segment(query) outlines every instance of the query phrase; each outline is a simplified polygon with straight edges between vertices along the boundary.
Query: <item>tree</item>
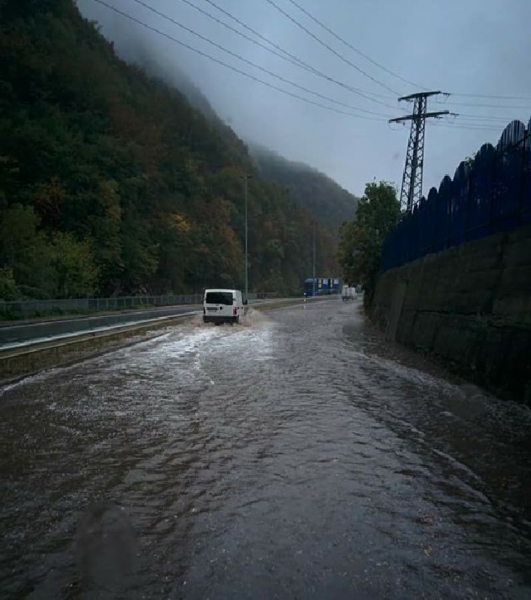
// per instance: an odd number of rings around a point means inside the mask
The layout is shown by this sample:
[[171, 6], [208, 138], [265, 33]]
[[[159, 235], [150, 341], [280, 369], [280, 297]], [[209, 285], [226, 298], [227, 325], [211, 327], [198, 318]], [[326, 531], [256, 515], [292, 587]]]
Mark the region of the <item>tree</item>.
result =
[[73, 298], [93, 295], [97, 291], [98, 273], [90, 246], [87, 241], [78, 242], [69, 234], [59, 232], [53, 235], [50, 246], [50, 259], [55, 281], [53, 296], [60, 298]]
[[344, 280], [349, 283], [361, 283], [366, 291], [365, 299], [366, 303], [370, 303], [380, 263], [382, 243], [387, 235], [395, 226], [400, 215], [400, 205], [395, 187], [384, 181], [377, 183], [367, 183], [364, 194], [358, 204], [356, 215], [354, 220], [343, 224], [340, 230], [339, 258]]
[[[313, 221], [308, 210], [319, 196], [325, 205], [317, 216], [322, 225], [333, 212], [336, 225], [353, 208], [353, 197], [327, 179], [307, 169], [300, 176], [306, 183], [296, 195], [261, 177], [244, 144], [233, 131], [214, 116], [206, 118], [191, 106], [183, 94], [121, 60], [93, 24], [81, 18], [74, 0], [0, 0], [0, 297], [84, 296], [90, 294], [185, 293], [216, 285], [231, 287], [244, 285], [245, 210], [243, 174], [249, 174], [248, 207], [249, 281], [252, 289], [264, 288], [287, 293], [300, 293], [304, 279], [311, 274]], [[323, 276], [337, 273], [335, 233], [317, 226], [318, 269]]]
[[14, 204], [8, 209], [0, 212], [0, 299], [9, 300], [21, 297], [82, 297], [97, 292], [98, 273], [88, 241], [78, 241], [70, 234], [57, 232], [49, 236], [39, 229], [40, 221], [33, 208]]
[[[26, 294], [38, 297], [48, 297], [53, 293], [52, 274], [50, 270], [50, 252], [44, 236], [38, 229], [40, 219], [35, 213], [33, 207], [25, 207], [17, 203], [6, 210], [0, 212], [0, 267], [9, 270], [3, 273], [9, 273], [16, 286]], [[4, 288], [10, 297], [11, 292]]]
[[19, 299], [20, 295], [20, 292], [17, 287], [13, 274], [13, 270], [9, 267], [0, 268], [0, 299], [7, 301], [11, 301]]

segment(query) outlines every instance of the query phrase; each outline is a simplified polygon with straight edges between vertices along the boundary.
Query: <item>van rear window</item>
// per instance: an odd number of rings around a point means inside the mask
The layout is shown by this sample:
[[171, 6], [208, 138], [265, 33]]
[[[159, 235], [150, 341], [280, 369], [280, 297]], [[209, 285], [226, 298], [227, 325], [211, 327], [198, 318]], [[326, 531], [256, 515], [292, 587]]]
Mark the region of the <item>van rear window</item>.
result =
[[205, 302], [208, 304], [214, 304], [233, 305], [233, 297], [232, 293], [226, 292], [208, 292], [205, 297]]

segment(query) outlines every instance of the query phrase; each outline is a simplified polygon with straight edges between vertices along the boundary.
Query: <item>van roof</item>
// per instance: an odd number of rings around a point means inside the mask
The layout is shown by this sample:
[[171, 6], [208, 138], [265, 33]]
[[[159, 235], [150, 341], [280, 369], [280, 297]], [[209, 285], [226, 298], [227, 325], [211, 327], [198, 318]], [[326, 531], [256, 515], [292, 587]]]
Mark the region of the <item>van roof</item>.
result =
[[216, 288], [212, 289], [205, 289], [205, 294], [210, 292], [214, 292], [233, 293], [241, 293], [240, 290], [230, 289], [225, 289]]

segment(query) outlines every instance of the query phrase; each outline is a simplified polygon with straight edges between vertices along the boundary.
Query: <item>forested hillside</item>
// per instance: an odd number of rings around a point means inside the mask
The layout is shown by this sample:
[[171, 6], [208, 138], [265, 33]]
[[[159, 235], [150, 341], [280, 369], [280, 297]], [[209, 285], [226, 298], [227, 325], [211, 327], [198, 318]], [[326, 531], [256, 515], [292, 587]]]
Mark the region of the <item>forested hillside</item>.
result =
[[[283, 188], [260, 178], [245, 146], [226, 125], [206, 119], [179, 93], [116, 57], [112, 46], [80, 15], [72, 0], [0, 0], [0, 298], [39, 297], [68, 297], [146, 292], [188, 292], [215, 285], [241, 285], [243, 280], [243, 174], [249, 172], [249, 214], [250, 288], [288, 292], [300, 291], [301, 281], [311, 273], [312, 219]], [[335, 238], [322, 229], [318, 231], [318, 271], [336, 274]]]
[[305, 164], [290, 161], [267, 149], [259, 146], [251, 146], [250, 151], [263, 177], [282, 186], [290, 191], [300, 205], [310, 211], [312, 215], [332, 231], [337, 231], [344, 221], [353, 219], [358, 199], [321, 172]]
[[[222, 121], [212, 107], [209, 101], [202, 92], [175, 61], [169, 63], [167, 56], [159, 56], [154, 48], [149, 46], [146, 40], [136, 35], [122, 35], [116, 42], [113, 36], [113, 46], [117, 55], [128, 63], [137, 66], [150, 76], [165, 83], [171, 88], [175, 88], [186, 97], [190, 104], [210, 120]], [[89, 5], [95, 6], [93, 0], [76, 0], [82, 15], [88, 15], [82, 11]]]

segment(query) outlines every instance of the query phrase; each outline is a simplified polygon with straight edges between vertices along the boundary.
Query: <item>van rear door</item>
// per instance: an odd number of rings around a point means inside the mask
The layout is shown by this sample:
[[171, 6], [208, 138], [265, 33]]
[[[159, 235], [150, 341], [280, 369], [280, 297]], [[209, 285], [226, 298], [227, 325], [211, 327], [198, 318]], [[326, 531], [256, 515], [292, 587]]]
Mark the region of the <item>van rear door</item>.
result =
[[205, 295], [205, 309], [207, 314], [211, 316], [231, 316], [234, 299], [232, 292], [228, 291], [218, 291], [214, 290], [212, 291], [207, 291]]

